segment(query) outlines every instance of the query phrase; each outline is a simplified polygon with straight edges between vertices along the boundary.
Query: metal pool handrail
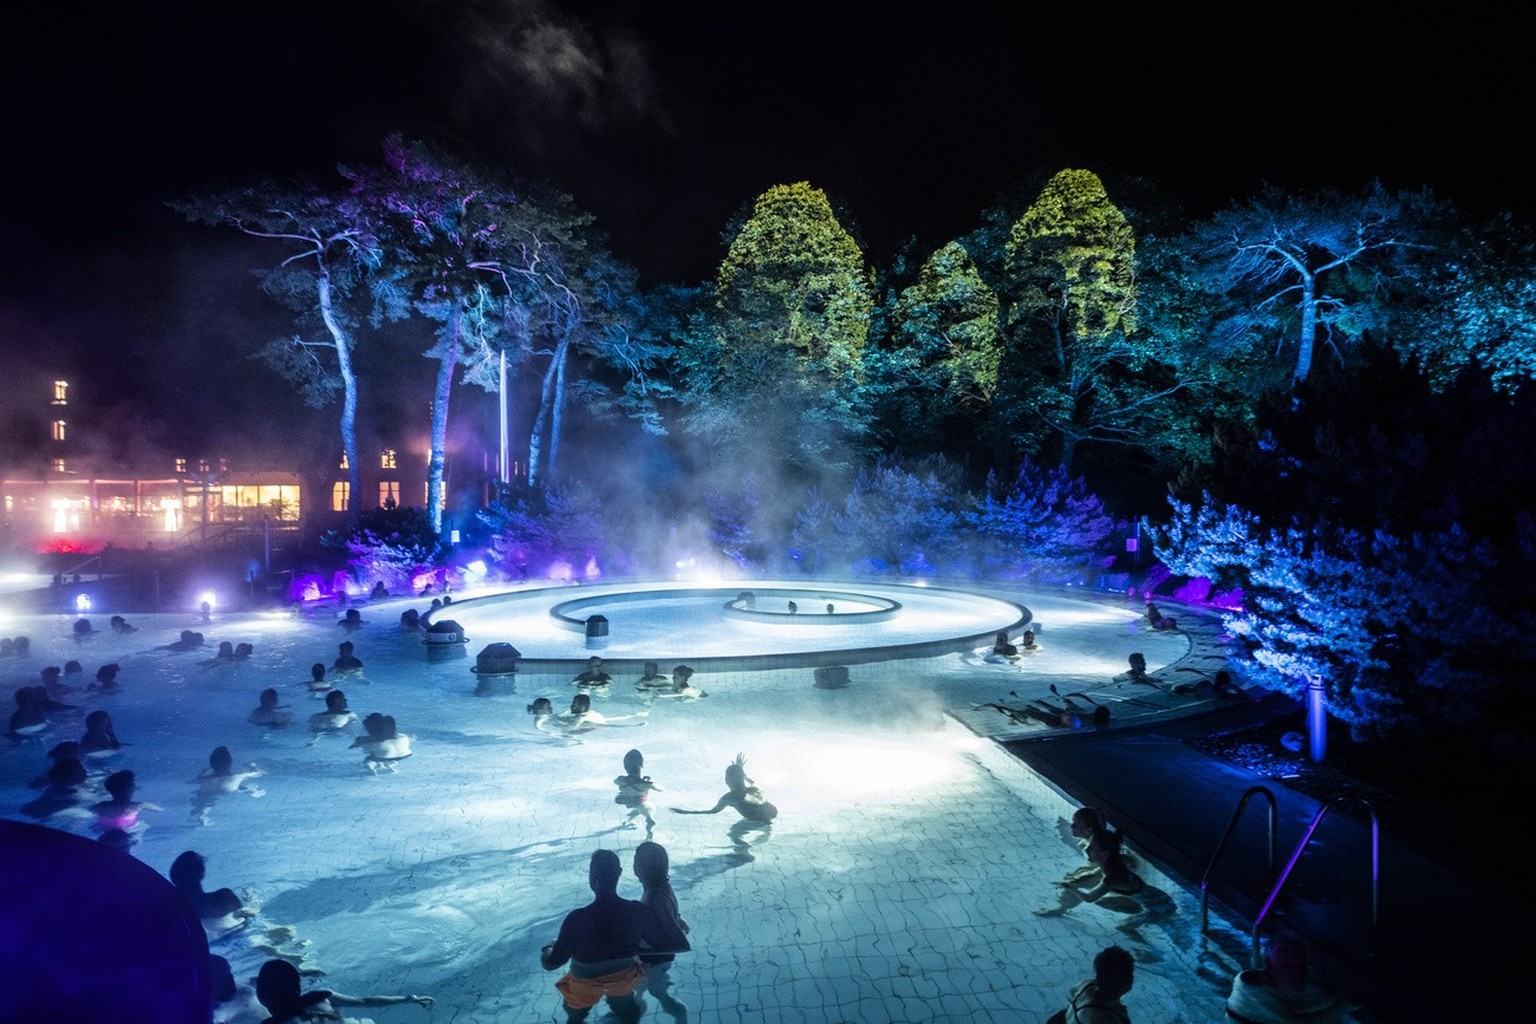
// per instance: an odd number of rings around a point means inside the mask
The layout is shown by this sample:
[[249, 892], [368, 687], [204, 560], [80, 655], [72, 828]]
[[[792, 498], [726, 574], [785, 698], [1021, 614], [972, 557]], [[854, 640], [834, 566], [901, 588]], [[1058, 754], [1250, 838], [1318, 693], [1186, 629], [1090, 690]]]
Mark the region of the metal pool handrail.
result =
[[1250, 799], [1257, 795], [1262, 795], [1268, 803], [1268, 880], [1270, 885], [1274, 886], [1277, 855], [1277, 802], [1272, 792], [1265, 786], [1253, 786], [1243, 794], [1201, 880], [1202, 916], [1201, 928], [1202, 934], [1209, 934], [1209, 885], [1213, 874], [1226, 853], [1239, 822]]
[[1351, 794], [1341, 794], [1334, 797], [1320, 808], [1298, 843], [1294, 851], [1256, 916], [1252, 931], [1252, 955], [1256, 962], [1259, 956], [1260, 944], [1259, 934], [1261, 926], [1283, 890], [1302, 854], [1308, 846], [1321, 822], [1331, 810], [1345, 803], [1357, 803], [1367, 811], [1371, 826], [1371, 941], [1373, 953], [1378, 946], [1379, 930], [1380, 825], [1378, 816], [1372, 805], [1364, 798]]

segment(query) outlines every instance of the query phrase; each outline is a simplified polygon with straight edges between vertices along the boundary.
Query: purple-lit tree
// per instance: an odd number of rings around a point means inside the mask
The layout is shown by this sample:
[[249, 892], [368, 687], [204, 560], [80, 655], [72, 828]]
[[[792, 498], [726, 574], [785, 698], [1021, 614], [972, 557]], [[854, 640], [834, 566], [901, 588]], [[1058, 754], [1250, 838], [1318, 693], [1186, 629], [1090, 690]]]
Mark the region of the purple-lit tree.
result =
[[[320, 408], [341, 391], [340, 436], [349, 475], [348, 517], [355, 523], [361, 507], [360, 465], [356, 437], [358, 383], [352, 355], [363, 313], [350, 303], [372, 283], [383, 256], [369, 199], [357, 190], [324, 187], [308, 180], [284, 184], [264, 179], [245, 185], [191, 196], [169, 205], [194, 221], [235, 228], [249, 236], [278, 243], [288, 255], [262, 275], [263, 290], [299, 314], [299, 334], [270, 342], [261, 352], [268, 363], [300, 387], [309, 405]], [[399, 313], [381, 291], [373, 312]]]

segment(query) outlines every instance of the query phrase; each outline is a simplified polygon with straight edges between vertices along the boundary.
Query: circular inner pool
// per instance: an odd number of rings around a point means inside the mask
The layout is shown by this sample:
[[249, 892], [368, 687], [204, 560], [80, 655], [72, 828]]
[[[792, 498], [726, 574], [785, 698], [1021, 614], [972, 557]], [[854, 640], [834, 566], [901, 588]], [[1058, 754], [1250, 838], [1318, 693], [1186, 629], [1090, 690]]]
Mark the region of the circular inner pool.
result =
[[[623, 668], [626, 662], [687, 663], [699, 671], [767, 669], [809, 665], [849, 664], [940, 655], [989, 645], [1000, 629], [1015, 634], [1030, 621], [1030, 611], [1017, 603], [981, 594], [947, 588], [871, 583], [747, 580], [715, 585], [681, 585], [675, 582], [620, 583], [518, 590], [457, 601], [436, 616], [460, 622], [472, 648], [494, 642], [511, 642], [526, 662], [583, 660], [595, 653]], [[593, 619], [607, 620], [600, 628], [588, 629]]]

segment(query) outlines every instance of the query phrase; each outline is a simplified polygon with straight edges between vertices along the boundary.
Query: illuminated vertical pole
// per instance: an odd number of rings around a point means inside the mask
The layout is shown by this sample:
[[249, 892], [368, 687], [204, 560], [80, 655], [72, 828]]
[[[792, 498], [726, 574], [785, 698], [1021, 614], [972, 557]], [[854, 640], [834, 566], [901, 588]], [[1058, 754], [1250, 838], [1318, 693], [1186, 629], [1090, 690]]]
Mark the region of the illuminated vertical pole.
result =
[[504, 487], [510, 484], [509, 461], [509, 439], [508, 432], [506, 354], [504, 347], [500, 353], [499, 400], [500, 410], [500, 478]]
[[1306, 690], [1306, 711], [1309, 739], [1309, 754], [1312, 761], [1323, 762], [1326, 752], [1326, 707], [1324, 682], [1320, 675], [1310, 675]]

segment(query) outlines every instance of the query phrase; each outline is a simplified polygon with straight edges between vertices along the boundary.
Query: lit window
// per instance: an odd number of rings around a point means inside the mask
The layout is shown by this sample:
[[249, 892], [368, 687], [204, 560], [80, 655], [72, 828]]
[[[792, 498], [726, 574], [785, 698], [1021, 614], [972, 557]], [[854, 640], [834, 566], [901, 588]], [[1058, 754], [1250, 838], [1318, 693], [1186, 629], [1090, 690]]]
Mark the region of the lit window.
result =
[[187, 473], [187, 458], [175, 458], [175, 474], [183, 475]]
[[205, 460], [199, 460], [198, 465], [198, 472], [201, 474], [207, 474], [209, 471], [209, 463]]
[[219, 470], [220, 473], [229, 473], [229, 463], [227, 458], [221, 458], [218, 460]]
[[52, 439], [55, 441], [64, 441], [66, 434], [66, 425], [64, 420], [56, 420], [52, 422]]
[[66, 472], [66, 463], [64, 459], [60, 458], [52, 459], [52, 468], [54, 472], [61, 473]]
[[53, 382], [53, 404], [62, 405], [67, 403], [67, 396], [68, 382], [61, 380], [57, 380]]
[[332, 511], [339, 512], [345, 512], [348, 508], [350, 489], [350, 484], [346, 480], [333, 483], [332, 498]]
[[381, 507], [392, 505], [398, 507], [400, 494], [398, 481], [381, 481], [379, 485], [379, 503]]
[[380, 469], [393, 469], [397, 468], [396, 459], [396, 451], [392, 449], [386, 449], [381, 453], [380, 460]]
[[349, 460], [346, 452], [344, 450], [340, 458], [339, 467], [341, 469], [349, 469]]

